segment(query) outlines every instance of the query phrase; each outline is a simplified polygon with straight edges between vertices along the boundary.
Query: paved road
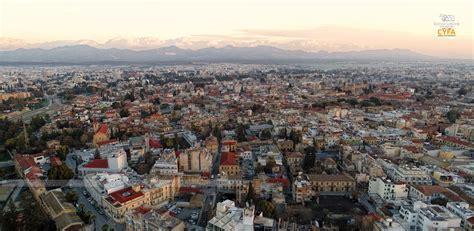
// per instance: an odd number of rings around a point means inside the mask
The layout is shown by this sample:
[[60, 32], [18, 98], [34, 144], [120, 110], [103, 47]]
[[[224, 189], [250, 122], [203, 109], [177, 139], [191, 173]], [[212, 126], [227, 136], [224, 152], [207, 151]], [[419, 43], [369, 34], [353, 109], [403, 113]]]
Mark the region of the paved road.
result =
[[368, 202], [369, 196], [367, 193], [363, 193], [365, 194], [361, 194], [359, 198], [359, 202], [369, 211], [367, 212], [372, 212], [372, 213], [376, 212], [376, 210], [374, 206]]
[[41, 108], [29, 111], [12, 116], [10, 117], [15, 120], [20, 118], [24, 121], [26, 122], [30, 121], [33, 117], [37, 115], [49, 113], [53, 113], [61, 109], [62, 105], [62, 104], [61, 100], [54, 95], [53, 96], [49, 96], [45, 95], [48, 101], [48, 105]]
[[0, 168], [8, 167], [10, 166], [14, 166], [14, 164], [12, 160], [8, 160], [10, 161], [6, 161], [0, 162]]

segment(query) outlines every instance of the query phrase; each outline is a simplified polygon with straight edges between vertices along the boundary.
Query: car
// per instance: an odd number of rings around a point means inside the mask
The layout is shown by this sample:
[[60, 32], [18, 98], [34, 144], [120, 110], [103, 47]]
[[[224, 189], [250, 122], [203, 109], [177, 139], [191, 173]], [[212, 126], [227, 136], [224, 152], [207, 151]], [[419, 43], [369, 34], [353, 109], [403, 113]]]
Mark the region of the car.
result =
[[87, 195], [88, 193], [85, 189], [83, 192], [83, 195]]

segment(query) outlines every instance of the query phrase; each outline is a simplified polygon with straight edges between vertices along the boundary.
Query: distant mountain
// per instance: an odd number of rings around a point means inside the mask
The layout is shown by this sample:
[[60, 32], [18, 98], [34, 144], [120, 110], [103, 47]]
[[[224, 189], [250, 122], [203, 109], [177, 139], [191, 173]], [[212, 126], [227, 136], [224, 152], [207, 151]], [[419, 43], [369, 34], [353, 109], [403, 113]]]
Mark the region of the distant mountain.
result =
[[186, 49], [182, 49], [175, 46], [162, 47], [157, 49], [140, 50], [116, 49], [118, 48], [102, 49], [97, 48], [87, 45], [75, 45], [71, 46], [63, 46], [50, 49], [42, 49], [38, 48], [28, 49], [18, 49], [10, 51], [0, 51], [0, 62], [7, 63], [31, 63], [35, 62], [44, 63], [86, 63], [109, 62], [121, 62], [138, 63], [145, 62], [149, 63], [160, 62], [187, 62], [200, 61], [209, 62], [232, 61], [278, 61], [325, 60], [329, 59], [346, 60], [381, 60], [404, 61], [431, 60], [435, 58], [408, 50], [398, 49], [391, 49], [371, 50], [344, 52], [307, 52], [299, 50], [285, 50], [269, 46], [241, 47], [227, 46], [220, 48], [210, 47], [196, 50]]

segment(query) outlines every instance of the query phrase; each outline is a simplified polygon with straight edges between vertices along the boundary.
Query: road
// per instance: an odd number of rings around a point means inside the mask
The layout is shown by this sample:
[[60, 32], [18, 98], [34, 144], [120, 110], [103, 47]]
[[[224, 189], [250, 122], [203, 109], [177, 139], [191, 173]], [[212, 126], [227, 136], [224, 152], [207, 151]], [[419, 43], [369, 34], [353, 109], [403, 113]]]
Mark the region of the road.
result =
[[48, 100], [48, 105], [41, 108], [29, 111], [15, 115], [11, 116], [11, 119], [18, 120], [16, 119], [21, 119], [26, 122], [30, 121], [33, 117], [37, 115], [49, 113], [53, 113], [61, 109], [62, 105], [63, 105], [60, 99], [55, 95], [51, 96], [45, 95], [47, 100]]

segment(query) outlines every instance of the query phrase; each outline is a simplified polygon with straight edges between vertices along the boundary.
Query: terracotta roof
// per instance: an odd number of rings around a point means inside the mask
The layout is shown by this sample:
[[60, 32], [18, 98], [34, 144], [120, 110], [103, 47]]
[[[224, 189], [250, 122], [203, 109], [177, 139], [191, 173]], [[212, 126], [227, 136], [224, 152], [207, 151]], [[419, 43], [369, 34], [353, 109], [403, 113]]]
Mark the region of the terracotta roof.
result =
[[289, 185], [289, 180], [286, 178], [269, 178], [268, 180], [267, 178], [267, 183], [280, 183], [284, 185]]
[[467, 141], [462, 140], [455, 137], [449, 136], [442, 136], [444, 137], [440, 137], [439, 139], [449, 142], [461, 145], [467, 146], [471, 146], [472, 144]]
[[102, 124], [100, 128], [98, 129], [97, 133], [106, 134], [108, 133], [108, 126], [106, 124]]
[[221, 157], [220, 164], [221, 165], [238, 165], [237, 158], [237, 154], [234, 152], [224, 152]]
[[447, 198], [451, 201], [462, 201], [461, 197], [456, 194], [448, 189], [438, 185], [416, 185], [415, 188], [426, 196], [431, 196], [436, 193], [441, 194]]
[[108, 163], [107, 159], [96, 159], [92, 160], [88, 163], [83, 166], [85, 168], [108, 168]]
[[58, 166], [62, 164], [61, 160], [56, 156], [54, 156], [50, 158], [51, 165], [54, 166]]
[[150, 139], [149, 142], [150, 149], [151, 148], [157, 149], [162, 148], [162, 146], [159, 140], [154, 139]]
[[466, 220], [471, 224], [474, 224], [474, 217], [471, 217]]
[[198, 188], [188, 187], [180, 187], [179, 192], [184, 193], [199, 193], [202, 191]]
[[31, 168], [37, 166], [33, 158], [29, 155], [20, 155], [18, 153], [15, 157], [15, 159], [19, 164], [23, 171], [29, 168]]
[[305, 156], [300, 152], [287, 152], [286, 154], [287, 158], [302, 158]]
[[145, 214], [151, 211], [151, 208], [149, 208], [142, 206], [140, 206], [136, 208], [135, 211], [136, 213]]
[[141, 191], [137, 192], [135, 191], [130, 187], [128, 187], [110, 194], [110, 196], [113, 200], [123, 204], [129, 201], [140, 197], [144, 195], [143, 194]]

